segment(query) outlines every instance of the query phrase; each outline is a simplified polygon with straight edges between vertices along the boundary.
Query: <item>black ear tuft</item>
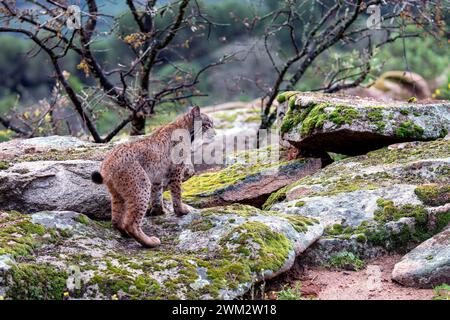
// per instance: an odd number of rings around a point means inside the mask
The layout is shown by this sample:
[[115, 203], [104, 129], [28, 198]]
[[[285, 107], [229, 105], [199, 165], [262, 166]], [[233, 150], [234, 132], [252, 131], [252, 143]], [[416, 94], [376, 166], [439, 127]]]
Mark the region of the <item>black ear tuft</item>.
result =
[[199, 106], [193, 106], [191, 110], [190, 109], [191, 114], [195, 117], [199, 117], [200, 115], [200, 110]]

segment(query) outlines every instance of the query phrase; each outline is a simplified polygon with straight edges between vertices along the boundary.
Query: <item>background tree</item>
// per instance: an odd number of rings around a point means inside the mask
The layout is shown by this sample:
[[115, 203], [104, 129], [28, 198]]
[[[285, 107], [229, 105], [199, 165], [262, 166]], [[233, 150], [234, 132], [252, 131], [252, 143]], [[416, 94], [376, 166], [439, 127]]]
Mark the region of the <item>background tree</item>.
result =
[[[434, 96], [443, 97], [450, 71], [450, 48], [444, 22], [450, 23], [449, 1], [353, 1], [235, 0], [190, 0], [185, 9], [181, 24], [165, 48], [158, 49], [155, 43], [162, 43], [176, 21], [182, 1], [157, 1], [150, 11], [151, 1], [96, 0], [98, 14], [89, 45], [90, 52], [106, 79], [120, 96], [106, 90], [82, 50], [80, 31], [66, 29], [66, 17], [60, 16], [69, 2], [80, 5], [82, 12], [82, 28], [86, 29], [90, 17], [88, 1], [81, 0], [53, 1], [19, 0], [15, 3], [6, 1], [0, 3], [0, 27], [28, 30], [56, 53], [60, 70], [83, 108], [76, 109], [53, 69], [49, 54], [22, 32], [0, 31], [0, 142], [15, 135], [26, 136], [56, 134], [82, 135], [90, 132], [84, 119], [78, 111], [82, 110], [97, 132], [97, 136], [106, 141], [118, 132], [116, 128], [125, 121], [123, 133], [133, 127], [133, 133], [140, 133], [145, 123], [147, 131], [172, 120], [188, 104], [210, 105], [233, 101], [249, 101], [262, 97], [262, 127], [271, 127], [275, 117], [273, 102], [279, 91], [292, 90], [310, 91], [319, 90], [332, 92], [358, 85], [366, 88], [385, 71], [394, 70], [412, 71], [423, 76], [432, 90], [440, 89]], [[157, 54], [148, 76], [148, 94], [142, 87], [144, 61], [150, 57], [151, 46]], [[368, 27], [370, 4], [379, 5], [382, 22], [379, 30], [376, 26]], [[141, 32], [140, 24], [152, 20], [152, 33]], [[118, 104], [123, 87], [121, 74], [126, 84], [125, 104]], [[163, 97], [157, 94], [168, 87], [176, 90]], [[199, 72], [198, 83], [188, 86]], [[4, 3], [18, 13], [14, 17]], [[212, 72], [205, 72], [212, 63], [215, 67]], [[59, 39], [59, 30], [65, 39]], [[233, 59], [222, 59], [231, 55]], [[54, 11], [47, 11], [42, 5]]]
[[[347, 1], [304, 1], [290, 0], [281, 2], [279, 6], [257, 20], [266, 25], [264, 39], [266, 52], [276, 73], [276, 78], [273, 83], [267, 85], [266, 95], [262, 99], [262, 114], [261, 129], [270, 128], [276, 119], [276, 111], [272, 106], [279, 92], [293, 90], [301, 88], [301, 80], [310, 68], [317, 67], [313, 72], [322, 71], [325, 75], [325, 85], [317, 90], [331, 93], [361, 85], [365, 81], [371, 70], [374, 54], [384, 45], [397, 41], [402, 42], [404, 49], [407, 39], [428, 35], [437, 38], [445, 33], [445, 21], [441, 18], [449, 8], [439, 0], [435, 1], [408, 0], [400, 1], [365, 1], [361, 0]], [[333, 60], [331, 57], [321, 66], [314, 66], [320, 56], [330, 50], [340, 50], [349, 46], [358, 51], [346, 55], [344, 53]], [[274, 47], [269, 41], [274, 38], [283, 41], [284, 47]]]
[[[212, 22], [203, 14], [197, 1], [183, 0], [168, 2], [158, 5], [156, 0], [140, 1], [126, 0], [127, 12], [119, 16], [102, 13], [95, 0], [81, 1], [81, 25], [73, 29], [67, 27], [68, 11], [69, 6], [66, 1], [46, 0], [27, 0], [20, 2], [5, 0], [0, 4], [0, 32], [21, 34], [33, 42], [38, 48], [29, 54], [31, 58], [43, 53], [52, 67], [55, 77], [82, 121], [84, 127], [96, 142], [107, 142], [129, 123], [131, 123], [131, 135], [144, 134], [146, 119], [155, 113], [155, 108], [159, 105], [182, 101], [192, 97], [205, 95], [197, 89], [202, 74], [211, 67], [224, 63], [228, 57], [224, 57], [216, 61], [208, 63], [194, 71], [171, 61], [171, 52], [180, 40], [174, 41], [179, 33], [189, 32], [191, 38], [195, 38], [197, 32], [203, 34]], [[109, 107], [122, 109], [125, 116], [109, 133], [102, 137], [97, 129], [93, 108], [100, 103]], [[100, 57], [105, 54], [105, 50], [100, 50], [98, 45], [103, 39], [115, 37], [124, 43], [127, 61], [116, 56], [115, 62], [105, 65]], [[94, 79], [88, 88], [81, 92], [78, 82], [71, 80], [71, 75], [62, 68], [63, 61], [71, 55], [75, 55], [78, 61], [77, 67], [86, 76]], [[132, 30], [127, 29], [127, 34], [120, 33], [119, 26], [120, 19], [127, 14], [132, 17]], [[165, 78], [152, 77], [154, 69], [162, 65], [170, 65], [172, 69]], [[1, 117], [0, 121], [5, 127], [22, 134], [29, 131], [13, 126], [8, 119]], [[182, 41], [183, 45], [188, 46], [191, 39], [187, 38]]]

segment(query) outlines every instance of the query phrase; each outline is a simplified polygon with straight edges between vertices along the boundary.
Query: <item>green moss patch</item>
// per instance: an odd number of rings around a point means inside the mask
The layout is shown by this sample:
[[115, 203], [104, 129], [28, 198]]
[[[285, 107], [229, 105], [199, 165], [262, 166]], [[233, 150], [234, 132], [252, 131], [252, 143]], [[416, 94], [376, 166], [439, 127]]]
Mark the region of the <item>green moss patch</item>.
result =
[[[245, 259], [244, 265], [253, 272], [260, 273], [264, 271], [272, 271], [279, 270], [286, 262], [289, 256], [289, 252], [293, 249], [292, 245], [284, 235], [271, 230], [268, 226], [260, 222], [254, 221], [249, 221], [232, 230], [221, 242], [222, 245], [227, 246], [227, 244], [234, 244], [237, 246], [228, 246], [223, 253], [227, 260], [237, 260]], [[255, 253], [259, 258], [254, 260]], [[253, 249], [257, 249], [257, 252], [253, 252]]]
[[399, 207], [394, 205], [393, 201], [390, 200], [378, 199], [377, 204], [379, 208], [374, 212], [374, 220], [381, 222], [396, 221], [404, 217], [413, 217], [416, 221], [418, 223], [422, 225], [427, 222], [427, 211], [423, 206], [419, 205], [411, 205], [407, 204]]
[[434, 206], [440, 206], [450, 202], [450, 185], [443, 185], [432, 184], [420, 186], [415, 189], [415, 193], [418, 197], [425, 205]]
[[[351, 124], [356, 119], [360, 117], [358, 110], [352, 107], [344, 105], [335, 105], [325, 102], [317, 102], [311, 101], [304, 105], [297, 105], [296, 92], [289, 92], [278, 96], [280, 101], [286, 101], [289, 97], [288, 109], [281, 125], [280, 130], [282, 134], [288, 132], [292, 129], [300, 126], [300, 131], [302, 135], [307, 135], [316, 129], [321, 129], [326, 121], [330, 121], [338, 125]], [[330, 111], [324, 110], [330, 107]]]
[[396, 136], [402, 138], [419, 138], [423, 136], [424, 130], [423, 128], [417, 125], [413, 122], [413, 121], [409, 120], [408, 121], [402, 122], [398, 128], [395, 131]]
[[296, 207], [301, 207], [305, 205], [305, 202], [303, 201], [298, 201], [293, 205]]
[[280, 103], [282, 103], [290, 99], [290, 98], [298, 93], [297, 91], [287, 91], [282, 93], [277, 96], [277, 101]]
[[10, 164], [9, 163], [4, 161], [0, 161], [0, 170], [5, 170], [9, 168], [10, 166]]
[[261, 214], [260, 210], [252, 206], [241, 204], [232, 204], [227, 206], [221, 207], [215, 207], [203, 209], [201, 213], [202, 217], [218, 216], [223, 215], [236, 215], [240, 217], [244, 217], [247, 218], [256, 216], [257, 214]]
[[[3, 212], [0, 211], [0, 255], [4, 254], [8, 254], [15, 258], [23, 256], [30, 255], [37, 247], [43, 243], [54, 240], [56, 237], [56, 233], [52, 230], [48, 230], [43, 226], [32, 223], [30, 216], [21, 214], [15, 211]], [[47, 233], [50, 237], [43, 238]]]
[[368, 116], [368, 119], [373, 122], [375, 122], [383, 120], [383, 114], [381, 110], [379, 109], [375, 109], [367, 113]]
[[317, 219], [300, 216], [301, 215], [283, 214], [277, 213], [277, 216], [281, 217], [290, 222], [290, 223], [297, 232], [302, 233], [306, 232], [310, 226], [311, 226], [320, 222]]
[[87, 216], [83, 214], [79, 214], [75, 219], [75, 221], [79, 222], [85, 225], [89, 225], [90, 221], [91, 221]]
[[287, 187], [284, 187], [275, 192], [273, 192], [265, 202], [262, 207], [262, 209], [266, 210], [270, 209], [273, 205], [282, 201], [286, 199], [287, 193], [289, 190], [289, 186], [285, 186]]
[[8, 284], [9, 289], [7, 293], [8, 297], [18, 300], [35, 300], [39, 299], [50, 300], [62, 300], [66, 288], [67, 274], [58, 270], [54, 266], [48, 265], [38, 265], [31, 263], [22, 263], [13, 266], [9, 272], [10, 276], [9, 285]]
[[422, 159], [445, 158], [450, 154], [450, 141], [440, 140], [435, 140], [437, 141], [424, 142], [417, 144], [406, 144], [404, 148], [398, 148], [392, 149], [384, 148], [374, 151], [369, 152], [366, 156], [362, 156], [358, 157], [345, 159], [344, 161], [353, 161], [358, 160], [363, 166], [367, 166], [383, 164], [389, 164], [393, 163], [400, 164]]
[[[325, 236], [335, 237], [341, 239], [349, 239], [353, 238], [360, 243], [370, 243], [371, 245], [384, 247], [389, 250], [401, 251], [410, 245], [420, 243], [431, 237], [442, 230], [450, 221], [450, 212], [440, 213], [436, 218], [436, 227], [431, 230], [429, 228], [429, 218], [428, 213], [424, 206], [407, 204], [399, 206], [394, 205], [392, 200], [378, 199], [377, 203], [378, 207], [374, 213], [374, 221], [364, 221], [359, 225], [355, 227], [337, 223], [326, 228], [324, 232]], [[400, 230], [394, 232], [388, 229], [385, 224], [392, 221], [397, 221], [404, 217], [410, 217], [415, 219], [415, 228], [411, 228], [407, 225], [400, 226]]]
[[[257, 161], [256, 163], [236, 163], [227, 167], [220, 171], [204, 173], [193, 177], [183, 183], [182, 186], [183, 193], [182, 194], [183, 200], [187, 203], [194, 206], [201, 206], [206, 203], [210, 202], [214, 203], [214, 197], [218, 196], [236, 184], [259, 174], [266, 169], [282, 167], [288, 164], [288, 162], [270, 162]], [[297, 162], [302, 160], [293, 160]]]
[[[265, 211], [246, 205], [235, 204], [225, 207], [211, 208], [193, 213], [191, 218], [184, 222], [171, 216], [156, 217], [152, 225], [158, 225], [157, 234], [162, 240], [162, 246], [150, 250], [142, 248], [132, 239], [124, 239], [108, 225], [92, 221], [86, 216], [61, 215], [57, 217], [62, 224], [67, 219], [78, 222], [66, 238], [59, 235], [59, 230], [51, 229], [32, 223], [30, 216], [24, 216], [18, 213], [2, 213], [0, 223], [0, 237], [2, 253], [12, 254], [15, 261], [7, 272], [6, 299], [185, 299], [225, 298], [228, 293], [234, 297], [249, 288], [251, 284], [263, 279], [269, 274], [279, 271], [292, 257], [294, 247], [285, 233], [273, 229], [263, 221], [276, 221], [285, 228], [291, 226], [300, 233], [306, 232], [317, 220], [298, 216], [280, 215], [276, 212]], [[72, 276], [72, 266], [80, 271], [78, 286], [70, 286], [66, 280]], [[218, 239], [208, 235], [212, 228], [217, 228]], [[147, 224], [143, 229], [149, 233]], [[186, 240], [188, 245], [182, 243]]]
[[339, 125], [348, 124], [352, 124], [353, 120], [359, 118], [359, 112], [354, 108], [347, 106], [336, 106], [334, 110], [329, 115], [328, 119], [334, 123]]

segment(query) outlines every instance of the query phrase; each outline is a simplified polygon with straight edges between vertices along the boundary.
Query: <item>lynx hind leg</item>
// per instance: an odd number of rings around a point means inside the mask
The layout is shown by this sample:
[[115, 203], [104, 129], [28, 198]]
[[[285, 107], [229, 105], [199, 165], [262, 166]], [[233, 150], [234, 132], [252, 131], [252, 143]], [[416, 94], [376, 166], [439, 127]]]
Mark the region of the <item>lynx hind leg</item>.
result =
[[134, 197], [132, 197], [126, 200], [127, 208], [127, 212], [125, 218], [125, 228], [126, 232], [145, 247], [155, 247], [160, 244], [160, 240], [156, 237], [150, 237], [146, 235], [143, 231], [141, 226], [143, 218], [146, 212], [149, 199], [149, 197], [144, 197], [137, 195]]
[[151, 192], [151, 202], [150, 207], [147, 211], [147, 214], [151, 216], [155, 216], [162, 215], [166, 213], [163, 206], [163, 200], [162, 196], [163, 190], [163, 185], [160, 183], [154, 182], [152, 183]]
[[171, 193], [174, 211], [177, 216], [181, 216], [186, 215], [190, 212], [187, 206], [182, 203], [181, 192], [181, 176], [183, 173], [183, 167], [178, 167], [172, 171], [169, 178], [169, 188]]
[[160, 240], [156, 237], [148, 237], [143, 231], [141, 225], [147, 209], [150, 198], [150, 192], [151, 184], [144, 170], [140, 166], [132, 169], [132, 175], [128, 174], [122, 177], [122, 188], [127, 189], [126, 196], [122, 191], [121, 193], [125, 199], [126, 209], [126, 213], [123, 220], [126, 232], [132, 237], [144, 246], [149, 248], [158, 246], [160, 244]]
[[124, 223], [123, 221], [126, 210], [125, 201], [115, 189], [111, 185], [107, 185], [111, 195], [111, 219], [113, 227], [119, 231], [124, 237], [129, 237], [125, 229]]

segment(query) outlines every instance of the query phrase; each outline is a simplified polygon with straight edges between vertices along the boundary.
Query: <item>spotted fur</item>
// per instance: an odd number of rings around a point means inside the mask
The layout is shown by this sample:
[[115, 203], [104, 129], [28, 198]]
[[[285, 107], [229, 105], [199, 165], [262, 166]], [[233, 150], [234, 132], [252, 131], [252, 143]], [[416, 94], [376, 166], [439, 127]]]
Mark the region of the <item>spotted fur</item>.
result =
[[[182, 176], [187, 167], [185, 162], [179, 163], [173, 163], [171, 156], [174, 147], [180, 148], [180, 143], [184, 145], [185, 150], [189, 150], [189, 141], [172, 141], [172, 134], [177, 129], [188, 130], [192, 141], [198, 132], [194, 132], [197, 127], [203, 132], [211, 132], [213, 128], [213, 121], [206, 115], [200, 113], [199, 107], [195, 107], [169, 124], [161, 127], [148, 137], [142, 140], [117, 146], [106, 157], [102, 164], [100, 172], [94, 172], [91, 179], [97, 183], [105, 183], [111, 195], [112, 225], [125, 236], [131, 236], [144, 246], [153, 247], [160, 245], [160, 240], [156, 237], [146, 235], [141, 228], [142, 220], [146, 213], [150, 201], [151, 205], [150, 215], [164, 214], [162, 199], [163, 186], [168, 186], [171, 193], [174, 211], [176, 215], [181, 216], [189, 213], [188, 207], [181, 202], [181, 184]], [[194, 126], [194, 122], [202, 124]]]

